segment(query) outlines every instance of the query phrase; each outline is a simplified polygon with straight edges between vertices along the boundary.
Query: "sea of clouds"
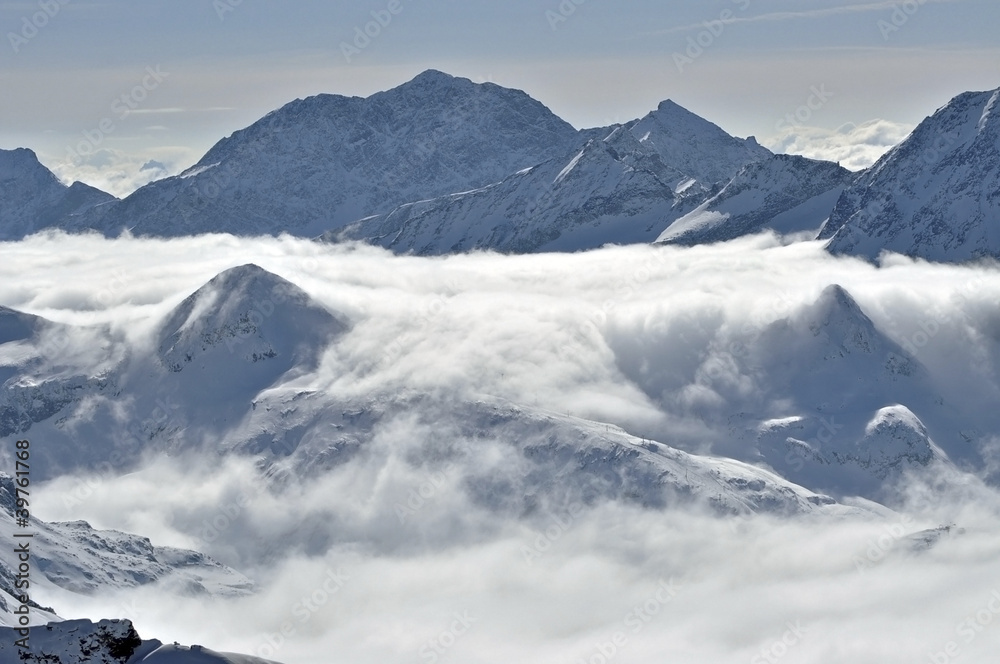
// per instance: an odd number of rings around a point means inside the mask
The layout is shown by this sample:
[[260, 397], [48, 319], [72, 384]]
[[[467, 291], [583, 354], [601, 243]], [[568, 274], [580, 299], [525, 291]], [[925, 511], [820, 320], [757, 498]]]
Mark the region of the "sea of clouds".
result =
[[[373, 441], [383, 452], [277, 492], [263, 490], [252, 458], [152, 454], [140, 467], [93, 482], [84, 501], [63, 498], [87, 476], [57, 478], [43, 486], [34, 513], [46, 520], [78, 519], [147, 536], [158, 544], [196, 548], [240, 569], [259, 583], [254, 597], [231, 600], [168, 596], [155, 589], [88, 598], [57, 592], [37, 599], [68, 617], [130, 617], [143, 635], [258, 655], [289, 664], [331, 662], [772, 662], [990, 662], [1000, 642], [1000, 498], [987, 479], [1000, 461], [999, 446], [982, 450], [986, 466], [948, 482], [918, 474], [904, 479], [891, 512], [857, 499], [861, 517], [720, 516], [695, 509], [649, 510], [626, 504], [552, 505], [529, 517], [494, 512], [469, 501], [460, 479], [472, 464], [508, 464], [503, 448], [486, 445], [457, 469], [422, 473], [408, 460], [432, 442], [447, 445], [450, 429], [410, 429], [398, 418]], [[927, 366], [942, 393], [973, 410], [994, 408], [1000, 397], [1000, 272], [995, 265], [942, 266], [889, 255], [878, 265], [826, 254], [818, 242], [787, 244], [770, 234], [697, 248], [612, 247], [579, 254], [508, 256], [485, 253], [437, 258], [402, 257], [362, 245], [325, 245], [293, 238], [241, 239], [223, 235], [164, 240], [47, 234], [0, 246], [0, 304], [66, 323], [109, 326], [137, 348], [148, 348], [157, 324], [184, 298], [225, 268], [252, 262], [293, 282], [349, 322], [349, 330], [325, 353], [317, 370], [296, 384], [345, 399], [410, 390], [457, 402], [487, 395], [553, 412], [603, 422], [688, 450], [705, 452], [726, 441], [717, 419], [760, 389], [754, 378], [729, 361], [734, 345], [813, 302], [830, 283], [846, 287], [878, 327]], [[928, 550], [911, 534], [950, 523], [957, 526]], [[213, 533], [204, 530], [221, 512], [232, 524]], [[421, 500], [399, 517], [413, 491]]]

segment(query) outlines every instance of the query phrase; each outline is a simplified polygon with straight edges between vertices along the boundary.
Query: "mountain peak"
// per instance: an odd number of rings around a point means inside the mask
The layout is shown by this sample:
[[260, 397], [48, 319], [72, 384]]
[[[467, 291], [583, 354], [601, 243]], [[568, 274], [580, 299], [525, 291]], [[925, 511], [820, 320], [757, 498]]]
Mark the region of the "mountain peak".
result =
[[301, 237], [315, 237], [372, 215], [385, 214], [400, 205], [495, 184], [514, 173], [559, 156], [579, 139], [578, 131], [524, 92], [491, 84], [480, 84], [430, 69], [398, 87], [365, 98], [321, 95], [289, 103], [213, 146], [195, 167], [179, 176], [152, 182], [109, 208], [94, 226], [111, 235], [127, 227], [136, 235], [178, 236], [212, 231], [246, 235], [289, 233]]
[[849, 337], [867, 350], [868, 340], [875, 332], [874, 324], [849, 292], [839, 284], [832, 284], [825, 287], [814, 304], [807, 309], [807, 316], [814, 334], [818, 334], [820, 329], [827, 329], [833, 332], [845, 333], [851, 331], [851, 335], [845, 334], [845, 341]]
[[58, 178], [42, 165], [34, 151], [26, 148], [17, 148], [13, 150], [0, 150], [0, 182], [7, 180], [23, 180], [31, 178], [36, 179], [40, 177], [46, 182], [59, 183]]
[[307, 346], [319, 352], [325, 345], [324, 340], [343, 329], [343, 324], [296, 285], [254, 264], [246, 264], [223, 271], [183, 301], [166, 319], [159, 334], [159, 355], [163, 364], [172, 372], [180, 372], [193, 362], [206, 369], [214, 362], [227, 362], [239, 358], [252, 364], [276, 359], [283, 372], [304, 359], [300, 355]]
[[668, 99], [660, 103], [655, 111], [650, 112], [631, 127], [631, 132], [643, 144], [653, 148], [664, 161], [705, 185], [710, 185], [730, 180], [743, 166], [771, 157], [772, 153], [753, 141], [746, 141], [732, 136], [717, 125], [709, 121]]
[[431, 68], [424, 71], [419, 74], [410, 81], [410, 84], [427, 85], [431, 85], [450, 84], [459, 81], [466, 81], [471, 83], [469, 79], [457, 77], [436, 69]]
[[1000, 233], [996, 224], [1000, 214], [1000, 202], [995, 193], [1000, 187], [1000, 125], [998, 121], [1000, 90], [962, 93], [925, 120], [903, 141], [857, 178], [839, 199], [819, 238], [831, 240], [827, 248], [833, 253], [855, 255], [873, 259], [886, 250], [929, 260], [960, 262], [988, 256], [1000, 257]]

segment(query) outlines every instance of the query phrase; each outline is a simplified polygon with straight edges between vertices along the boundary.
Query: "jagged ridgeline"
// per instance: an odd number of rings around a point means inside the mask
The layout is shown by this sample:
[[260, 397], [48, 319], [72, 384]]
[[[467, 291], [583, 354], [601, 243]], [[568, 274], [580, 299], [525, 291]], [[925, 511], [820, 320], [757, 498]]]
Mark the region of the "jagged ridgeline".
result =
[[213, 232], [247, 236], [289, 234], [335, 241], [362, 240], [399, 252], [429, 255], [483, 249], [514, 253], [584, 250], [612, 244], [659, 242], [686, 245], [716, 242], [764, 231], [830, 240], [831, 251], [875, 258], [882, 249], [938, 260], [958, 261], [1000, 254], [996, 193], [1000, 178], [995, 92], [964, 93], [926, 120], [906, 141], [865, 172], [852, 173], [832, 163], [770, 153], [752, 138], [739, 139], [669, 100], [641, 119], [605, 127], [577, 130], [523, 92], [429, 70], [401, 86], [363, 98], [326, 94], [295, 100], [216, 144], [198, 163], [178, 175], [150, 183], [121, 201], [80, 183], [65, 187], [28, 150], [0, 151], [0, 239], [17, 239], [46, 228], [171, 237]]

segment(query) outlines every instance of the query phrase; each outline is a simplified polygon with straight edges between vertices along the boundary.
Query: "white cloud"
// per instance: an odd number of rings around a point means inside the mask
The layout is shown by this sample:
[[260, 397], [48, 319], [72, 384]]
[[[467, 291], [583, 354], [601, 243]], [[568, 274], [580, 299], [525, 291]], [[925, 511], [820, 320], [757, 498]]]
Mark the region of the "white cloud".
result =
[[777, 153], [796, 154], [811, 158], [837, 162], [849, 170], [862, 170], [874, 164], [879, 158], [906, 138], [912, 130], [913, 126], [886, 120], [872, 120], [858, 125], [846, 124], [835, 130], [806, 126], [787, 126], [778, 134], [763, 140], [765, 146]]
[[[175, 175], [196, 162], [197, 158], [190, 149], [178, 147], [163, 147], [154, 149], [131, 152], [108, 148], [101, 148], [88, 155], [59, 161], [42, 154], [41, 159], [65, 184], [80, 181], [121, 198], [126, 196], [148, 183], [168, 176]], [[160, 132], [166, 128], [153, 126], [146, 129]]]
[[[747, 16], [735, 15], [723, 21], [727, 24], [786, 21], [791, 20], [828, 18], [833, 16], [880, 11], [893, 10], [899, 7], [899, 3], [893, 0], [885, 0], [878, 2], [845, 4], [838, 6], [791, 11], [776, 11]], [[705, 23], [676, 27], [653, 34], [668, 34], [705, 29]], [[961, 2], [963, 0], [922, 0], [919, 5]], [[750, 5], [749, 1], [740, 0], [741, 9], [748, 9]]]

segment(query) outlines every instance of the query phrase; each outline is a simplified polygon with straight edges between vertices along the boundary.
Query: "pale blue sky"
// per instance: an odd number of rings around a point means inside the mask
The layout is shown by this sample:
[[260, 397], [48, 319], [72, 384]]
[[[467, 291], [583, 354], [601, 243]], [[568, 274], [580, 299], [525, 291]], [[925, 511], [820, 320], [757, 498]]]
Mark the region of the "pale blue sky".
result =
[[[827, 130], [880, 118], [909, 128], [960, 91], [1000, 87], [1000, 3], [995, 0], [911, 0], [895, 3], [876, 0], [399, 0], [322, 1], [318, 0], [38, 0], [0, 3], [0, 148], [31, 147], [60, 174], [86, 174], [69, 166], [68, 149], [104, 126], [100, 148], [109, 150], [86, 164], [89, 169], [128, 169], [152, 157], [175, 169], [190, 165], [217, 140], [292, 99], [321, 92], [364, 95], [402, 83], [427, 68], [524, 89], [577, 127], [603, 125], [639, 117], [668, 97], [739, 136], [754, 135], [775, 145], [778, 122], [810, 100], [813, 88], [827, 90], [829, 98], [795, 124]], [[348, 62], [341, 45], [391, 5], [398, 11], [374, 39]], [[807, 142], [804, 129], [788, 145]], [[157, 67], [164, 76], [159, 81], [146, 72]], [[685, 53], [692, 39], [706, 45]], [[676, 55], [696, 56], [678, 65]], [[33, 18], [42, 28], [25, 27]]]

